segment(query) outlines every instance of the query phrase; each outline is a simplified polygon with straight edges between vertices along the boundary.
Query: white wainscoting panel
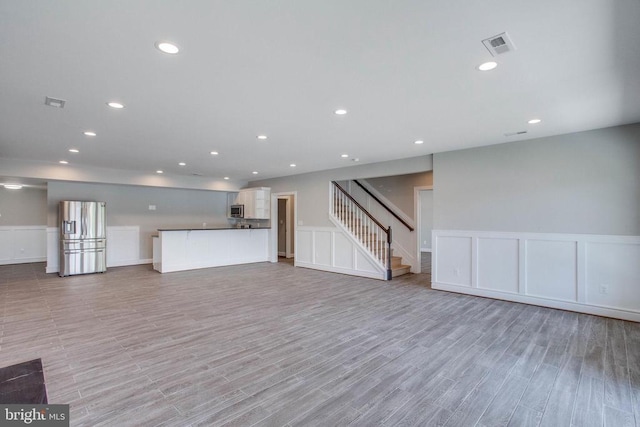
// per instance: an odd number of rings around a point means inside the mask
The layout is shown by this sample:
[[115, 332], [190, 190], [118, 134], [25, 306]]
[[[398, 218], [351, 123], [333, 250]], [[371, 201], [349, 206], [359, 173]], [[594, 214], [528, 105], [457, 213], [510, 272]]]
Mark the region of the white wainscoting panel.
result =
[[329, 267], [333, 266], [332, 236], [333, 234], [330, 230], [317, 230], [314, 234], [314, 243], [315, 247], [314, 254], [314, 263], [319, 266], [325, 266]]
[[350, 240], [345, 234], [341, 233], [337, 233], [333, 235], [335, 239], [334, 252], [334, 265], [339, 268], [349, 269], [354, 267], [355, 263], [354, 256], [355, 256], [353, 248]]
[[[107, 267], [113, 267], [139, 264], [141, 263], [139, 250], [140, 240], [139, 226], [109, 226], [107, 229]], [[144, 263], [149, 263], [146, 259]]]
[[492, 238], [478, 238], [477, 245], [478, 287], [497, 291], [513, 293], [518, 293], [519, 289], [519, 243], [517, 239]]
[[586, 284], [586, 302], [590, 304], [609, 307], [617, 307], [629, 310], [637, 310], [640, 305], [640, 245], [635, 244], [618, 244], [599, 242], [589, 242], [586, 246], [586, 261], [587, 265]]
[[295, 257], [294, 259], [296, 263], [313, 264], [313, 230], [306, 230], [301, 227], [297, 227], [295, 237], [296, 237], [295, 248]]
[[436, 258], [438, 276], [437, 279], [440, 282], [460, 286], [471, 286], [471, 273], [472, 241], [471, 237], [461, 236], [439, 236], [438, 247], [441, 255]]
[[11, 228], [7, 227], [2, 227], [0, 230], [0, 264], [10, 264], [12, 260], [14, 251], [13, 234]]
[[340, 229], [335, 227], [298, 226], [296, 230], [295, 261], [296, 266], [351, 275], [381, 279], [385, 280], [386, 272], [370, 260], [368, 255]]
[[577, 241], [558, 241], [527, 239], [526, 244], [526, 294], [539, 297], [576, 302], [577, 298]]
[[46, 260], [46, 226], [2, 226], [0, 229], [0, 264], [12, 264], [36, 262], [41, 262]]
[[[640, 236], [616, 236], [476, 231], [446, 230], [433, 230], [432, 288], [436, 289], [507, 300], [635, 321], [640, 321]], [[466, 270], [470, 270], [467, 281]]]

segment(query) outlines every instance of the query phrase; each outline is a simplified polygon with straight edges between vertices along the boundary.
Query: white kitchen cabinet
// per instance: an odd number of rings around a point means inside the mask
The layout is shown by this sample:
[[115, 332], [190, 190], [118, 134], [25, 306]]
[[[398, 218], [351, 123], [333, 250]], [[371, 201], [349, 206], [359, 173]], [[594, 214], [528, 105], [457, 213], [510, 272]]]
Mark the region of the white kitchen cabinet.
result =
[[236, 198], [235, 204], [240, 204], [244, 205], [244, 219], [270, 219], [270, 187], [257, 187], [255, 188], [241, 189]]

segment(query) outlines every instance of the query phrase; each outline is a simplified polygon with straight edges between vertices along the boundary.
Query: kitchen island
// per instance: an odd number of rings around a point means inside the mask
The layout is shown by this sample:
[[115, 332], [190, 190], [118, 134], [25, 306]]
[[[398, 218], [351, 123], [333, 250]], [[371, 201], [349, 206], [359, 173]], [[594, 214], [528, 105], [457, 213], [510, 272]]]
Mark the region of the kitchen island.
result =
[[163, 273], [213, 267], [268, 261], [268, 228], [235, 228], [226, 227], [222, 228], [172, 229], [158, 229], [158, 236], [153, 238], [153, 266], [156, 271]]

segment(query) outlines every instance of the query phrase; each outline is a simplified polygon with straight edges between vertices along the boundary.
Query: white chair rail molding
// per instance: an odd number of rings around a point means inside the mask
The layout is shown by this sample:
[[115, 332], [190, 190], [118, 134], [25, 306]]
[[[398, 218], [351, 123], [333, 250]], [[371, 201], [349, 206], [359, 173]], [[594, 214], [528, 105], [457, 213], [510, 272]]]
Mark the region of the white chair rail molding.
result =
[[446, 230], [433, 230], [432, 288], [436, 289], [525, 303], [635, 321], [640, 321], [640, 236], [593, 235], [583, 234], [558, 234]]

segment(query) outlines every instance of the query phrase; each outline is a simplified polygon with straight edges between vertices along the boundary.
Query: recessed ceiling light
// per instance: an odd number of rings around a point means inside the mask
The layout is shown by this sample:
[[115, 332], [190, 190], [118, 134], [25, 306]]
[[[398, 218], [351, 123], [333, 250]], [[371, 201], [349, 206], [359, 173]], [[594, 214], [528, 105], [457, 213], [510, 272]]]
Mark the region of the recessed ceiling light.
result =
[[72, 153], [79, 153], [79, 150], [77, 149], [69, 149], [68, 151]]
[[414, 143], [415, 144], [419, 145], [424, 143], [424, 141], [422, 140], [418, 140], [414, 141]]
[[258, 173], [258, 171], [253, 171], [252, 174], [257, 175]]
[[97, 135], [95, 132], [91, 131], [86, 131], [85, 130], [84, 135], [87, 136], [93, 137]]
[[58, 162], [61, 164], [68, 164], [68, 161], [62, 160]]
[[161, 174], [163, 173], [163, 170], [157, 170], [156, 173]]
[[541, 119], [532, 119], [527, 122], [530, 124], [537, 124], [541, 122]]
[[498, 64], [497, 63], [493, 61], [489, 61], [482, 64], [477, 67], [479, 71], [487, 71], [492, 70], [496, 68]]
[[259, 135], [258, 134], [257, 139], [263, 140], [266, 140], [268, 137], [265, 135]]
[[347, 110], [345, 109], [338, 109], [333, 112], [337, 115], [343, 115], [347, 114]]
[[177, 54], [180, 50], [178, 46], [172, 43], [168, 42], [156, 42], [155, 44], [156, 48], [165, 53], [170, 54]]
[[108, 102], [107, 105], [112, 108], [117, 109], [123, 109], [124, 107], [125, 106], [121, 103], [117, 102]]
[[210, 154], [215, 156], [220, 154], [216, 151], [211, 151]]
[[347, 154], [341, 154], [341, 157], [343, 158], [347, 158], [350, 156]]
[[3, 184], [4, 188], [12, 190], [17, 190], [22, 189], [23, 186], [18, 184]]
[[179, 162], [178, 165], [181, 166], [186, 166], [186, 163], [184, 162]]
[[227, 180], [231, 179], [227, 176], [226, 176], [222, 179]]
[[293, 164], [288, 165], [293, 168], [296, 167], [296, 164], [292, 163]]

